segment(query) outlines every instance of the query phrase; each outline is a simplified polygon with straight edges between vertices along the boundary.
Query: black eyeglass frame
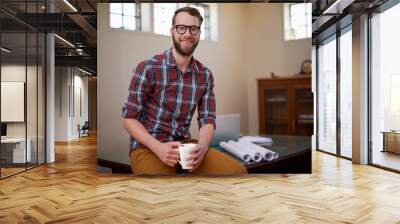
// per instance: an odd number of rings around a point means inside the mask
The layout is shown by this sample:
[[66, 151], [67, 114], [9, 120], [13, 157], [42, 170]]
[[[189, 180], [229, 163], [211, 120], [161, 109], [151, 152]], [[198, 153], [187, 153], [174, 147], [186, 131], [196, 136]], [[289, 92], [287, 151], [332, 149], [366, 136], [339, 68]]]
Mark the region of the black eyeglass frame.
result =
[[[198, 35], [201, 31], [201, 27], [197, 26], [188, 26], [180, 24], [178, 25], [174, 25], [174, 27], [177, 33], [183, 35], [187, 30], [189, 27], [189, 33], [192, 35]], [[185, 28], [183, 32], [182, 33], [178, 31], [178, 27], [183, 27]], [[193, 30], [191, 29], [196, 28], [197, 30], [197, 32], [193, 32]]]

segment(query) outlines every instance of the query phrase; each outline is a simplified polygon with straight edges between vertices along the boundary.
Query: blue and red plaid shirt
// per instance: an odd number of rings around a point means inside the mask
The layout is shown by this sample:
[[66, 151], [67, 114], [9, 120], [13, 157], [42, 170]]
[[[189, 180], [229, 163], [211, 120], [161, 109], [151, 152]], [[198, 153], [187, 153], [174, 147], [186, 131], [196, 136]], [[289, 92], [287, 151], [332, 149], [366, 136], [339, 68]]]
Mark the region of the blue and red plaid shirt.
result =
[[[198, 123], [200, 128], [207, 124], [211, 124], [215, 127], [215, 98], [213, 90], [214, 84], [213, 76], [211, 71], [197, 60], [193, 58], [184, 75], [178, 68], [173, 57], [172, 48], [159, 55], [156, 55], [150, 59], [140, 62], [135, 69], [129, 88], [129, 94], [122, 109], [122, 117], [140, 121], [151, 135], [161, 142], [189, 140], [191, 136], [189, 130], [193, 114], [198, 106]], [[131, 137], [130, 140], [130, 152], [136, 148], [140, 147], [140, 143]]]

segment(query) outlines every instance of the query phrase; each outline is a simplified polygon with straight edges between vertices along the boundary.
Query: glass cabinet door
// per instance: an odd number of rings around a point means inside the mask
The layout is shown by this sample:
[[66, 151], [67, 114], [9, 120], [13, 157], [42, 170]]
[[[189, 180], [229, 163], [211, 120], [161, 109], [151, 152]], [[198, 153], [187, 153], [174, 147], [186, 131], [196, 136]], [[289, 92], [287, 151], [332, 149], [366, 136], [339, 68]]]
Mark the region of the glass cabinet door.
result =
[[295, 118], [294, 121], [294, 125], [295, 135], [310, 136], [313, 134], [313, 118], [314, 120], [313, 111], [313, 96], [310, 88], [295, 88], [294, 94], [295, 94], [294, 98], [295, 102], [295, 109], [294, 114]]
[[266, 130], [265, 128], [267, 134], [289, 134], [288, 122], [289, 118], [288, 109], [288, 90], [285, 88], [278, 88], [274, 89], [269, 89], [265, 90], [265, 98], [264, 102], [265, 112], [265, 124]]

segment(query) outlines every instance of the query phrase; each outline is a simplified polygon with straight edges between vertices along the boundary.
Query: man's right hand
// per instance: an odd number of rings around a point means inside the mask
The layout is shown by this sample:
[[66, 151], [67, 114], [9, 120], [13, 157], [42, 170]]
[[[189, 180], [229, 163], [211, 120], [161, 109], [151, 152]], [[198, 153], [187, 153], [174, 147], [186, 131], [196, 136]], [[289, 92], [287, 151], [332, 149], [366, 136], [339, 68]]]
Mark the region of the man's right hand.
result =
[[183, 144], [179, 143], [181, 142], [168, 142], [164, 143], [161, 143], [158, 148], [154, 150], [161, 161], [167, 165], [172, 167], [176, 165], [179, 159], [179, 152], [178, 147]]

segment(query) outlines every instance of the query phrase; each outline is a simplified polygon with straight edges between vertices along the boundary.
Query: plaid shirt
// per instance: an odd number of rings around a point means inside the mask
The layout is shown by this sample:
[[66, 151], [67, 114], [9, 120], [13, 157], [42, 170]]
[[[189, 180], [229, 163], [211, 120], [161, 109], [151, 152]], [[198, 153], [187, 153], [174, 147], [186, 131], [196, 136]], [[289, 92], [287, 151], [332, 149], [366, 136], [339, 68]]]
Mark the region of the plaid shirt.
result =
[[[189, 130], [192, 118], [197, 105], [198, 107], [198, 123], [200, 128], [207, 124], [213, 124], [215, 130], [215, 98], [213, 90], [214, 82], [211, 71], [197, 60], [193, 58], [187, 69], [185, 75], [179, 70], [174, 60], [171, 48], [160, 55], [156, 55], [151, 59], [140, 62], [135, 69], [129, 88], [129, 94], [122, 109], [122, 117], [140, 121], [151, 135], [162, 142], [182, 140], [180, 141], [189, 140], [191, 136]], [[130, 140], [130, 152], [141, 145], [131, 137]]]

